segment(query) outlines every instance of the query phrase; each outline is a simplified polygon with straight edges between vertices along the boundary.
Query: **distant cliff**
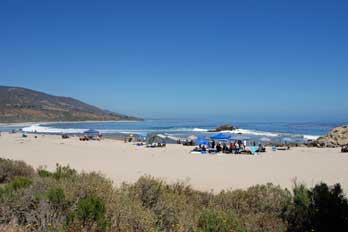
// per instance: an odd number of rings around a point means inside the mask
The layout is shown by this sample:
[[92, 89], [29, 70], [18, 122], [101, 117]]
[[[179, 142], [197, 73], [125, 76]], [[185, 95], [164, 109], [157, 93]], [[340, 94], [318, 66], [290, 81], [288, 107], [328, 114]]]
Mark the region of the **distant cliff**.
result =
[[0, 123], [34, 122], [53, 121], [104, 121], [135, 120], [143, 120], [141, 119], [116, 113], [105, 110], [99, 108], [69, 97], [63, 97], [55, 96], [40, 92], [24, 88], [14, 87], [0, 86]]

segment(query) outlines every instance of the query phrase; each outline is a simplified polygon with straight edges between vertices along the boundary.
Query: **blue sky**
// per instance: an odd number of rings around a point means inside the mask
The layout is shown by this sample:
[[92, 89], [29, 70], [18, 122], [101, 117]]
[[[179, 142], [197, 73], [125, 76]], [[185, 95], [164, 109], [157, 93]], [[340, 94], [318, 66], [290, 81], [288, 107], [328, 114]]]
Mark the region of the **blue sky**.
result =
[[241, 121], [309, 121], [346, 120], [348, 116], [348, 1], [284, 1], [280, 0], [248, 1], [180, 1], [150, 1], [63, 0], [57, 1], [40, 0], [1, 0], [0, 5], [0, 85], [22, 86], [58, 95], [71, 96], [101, 107], [123, 113], [146, 117], [224, 117]]

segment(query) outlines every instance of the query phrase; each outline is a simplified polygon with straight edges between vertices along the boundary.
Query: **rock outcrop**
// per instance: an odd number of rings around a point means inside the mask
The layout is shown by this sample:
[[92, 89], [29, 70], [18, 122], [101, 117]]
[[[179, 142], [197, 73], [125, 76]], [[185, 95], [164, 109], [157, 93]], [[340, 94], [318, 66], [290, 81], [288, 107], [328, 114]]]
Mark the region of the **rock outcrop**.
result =
[[232, 131], [236, 129], [233, 125], [229, 124], [224, 125], [220, 126], [214, 130], [208, 131], [211, 132], [215, 132], [228, 131]]
[[321, 137], [316, 141], [320, 146], [331, 147], [337, 147], [341, 146], [348, 145], [348, 126], [344, 125], [346, 126], [341, 126], [333, 129], [327, 136]]

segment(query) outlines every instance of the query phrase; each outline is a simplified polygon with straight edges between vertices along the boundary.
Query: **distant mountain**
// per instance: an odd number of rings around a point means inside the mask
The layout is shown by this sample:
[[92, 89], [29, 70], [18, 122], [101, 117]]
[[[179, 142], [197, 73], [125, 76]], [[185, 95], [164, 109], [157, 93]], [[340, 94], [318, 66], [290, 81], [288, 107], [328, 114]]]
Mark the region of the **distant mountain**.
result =
[[101, 121], [138, 120], [142, 120], [137, 118], [124, 115], [105, 110], [99, 108], [69, 97], [63, 97], [55, 96], [40, 92], [20, 87], [14, 87], [0, 86], [0, 122], [3, 123], [30, 122], [62, 121]]

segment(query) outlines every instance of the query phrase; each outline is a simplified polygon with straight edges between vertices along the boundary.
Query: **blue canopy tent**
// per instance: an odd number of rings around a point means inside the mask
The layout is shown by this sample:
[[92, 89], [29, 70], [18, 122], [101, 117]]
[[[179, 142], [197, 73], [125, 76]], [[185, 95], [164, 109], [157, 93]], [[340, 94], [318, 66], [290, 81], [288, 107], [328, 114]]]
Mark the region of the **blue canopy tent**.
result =
[[195, 141], [196, 144], [200, 145], [204, 145], [209, 146], [209, 141], [207, 139], [203, 138], [197, 138]]
[[86, 131], [83, 133], [89, 136], [96, 136], [100, 135], [100, 132], [96, 130], [92, 129], [90, 129]]
[[211, 140], [227, 140], [231, 138], [231, 135], [223, 134], [224, 133], [219, 133], [209, 138], [213, 139]]

